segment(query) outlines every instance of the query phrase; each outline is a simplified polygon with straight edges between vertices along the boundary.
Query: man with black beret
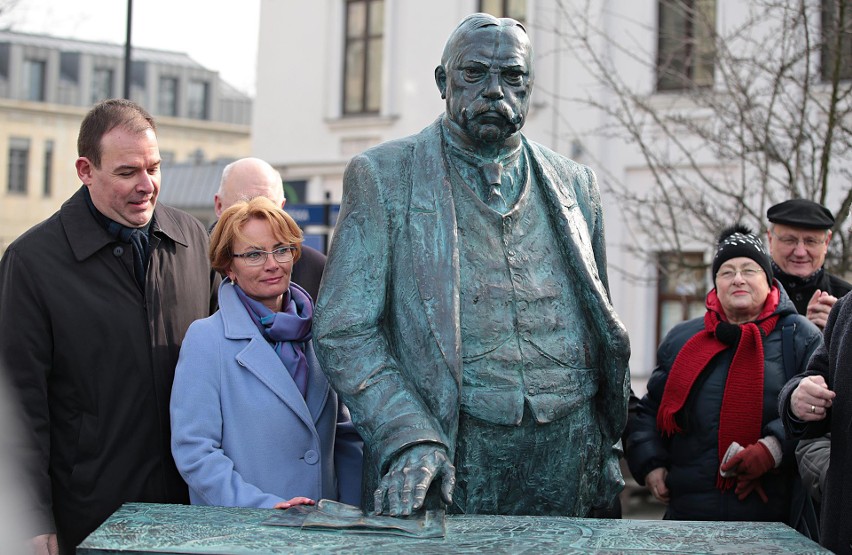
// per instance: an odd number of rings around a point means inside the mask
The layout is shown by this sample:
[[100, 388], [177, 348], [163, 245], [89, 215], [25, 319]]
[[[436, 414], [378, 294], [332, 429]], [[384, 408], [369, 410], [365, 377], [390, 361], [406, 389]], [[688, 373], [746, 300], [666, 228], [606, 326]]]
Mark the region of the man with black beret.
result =
[[830, 211], [818, 203], [805, 199], [791, 199], [770, 207], [766, 213], [770, 225], [767, 233], [774, 274], [785, 289], [798, 311], [821, 329], [825, 327], [830, 310], [837, 300], [852, 289], [852, 284], [834, 275], [828, 274], [823, 267], [835, 220]]

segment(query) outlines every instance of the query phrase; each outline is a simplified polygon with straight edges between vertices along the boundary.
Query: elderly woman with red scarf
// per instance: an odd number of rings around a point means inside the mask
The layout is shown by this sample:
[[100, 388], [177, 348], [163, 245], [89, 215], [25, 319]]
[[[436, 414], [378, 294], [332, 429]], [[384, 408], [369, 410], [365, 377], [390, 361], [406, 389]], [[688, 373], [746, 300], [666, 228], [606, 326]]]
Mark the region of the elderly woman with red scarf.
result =
[[792, 487], [795, 470], [794, 443], [786, 439], [777, 408], [778, 394], [790, 376], [805, 369], [812, 353], [821, 345], [821, 332], [797, 311], [781, 286], [773, 279], [770, 259], [759, 238], [743, 225], [723, 230], [712, 265], [714, 288], [706, 295], [706, 315], [677, 325], [667, 335], [658, 349], [658, 364], [648, 383], [648, 390], [628, 424], [626, 452], [630, 469], [637, 482], [646, 485], [657, 499], [668, 505], [664, 518], [678, 520], [749, 521], [786, 521], [789, 517]]

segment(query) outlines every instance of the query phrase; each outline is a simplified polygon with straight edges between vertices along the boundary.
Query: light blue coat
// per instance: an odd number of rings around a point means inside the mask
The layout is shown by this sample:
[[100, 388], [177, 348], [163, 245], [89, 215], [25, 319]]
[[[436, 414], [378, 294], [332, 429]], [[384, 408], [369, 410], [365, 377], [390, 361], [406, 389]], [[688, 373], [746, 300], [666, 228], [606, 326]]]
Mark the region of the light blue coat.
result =
[[262, 336], [238, 297], [230, 281], [225, 279], [219, 290], [219, 311], [209, 318], [197, 320], [190, 326], [182, 345], [171, 396], [172, 453], [179, 470], [189, 487], [192, 504], [268, 508], [296, 496], [332, 499], [358, 505], [360, 498], [362, 443], [352, 425], [347, 411], [327, 382], [309, 342], [305, 351], [309, 366], [307, 395], [303, 398], [287, 370], [271, 346]]

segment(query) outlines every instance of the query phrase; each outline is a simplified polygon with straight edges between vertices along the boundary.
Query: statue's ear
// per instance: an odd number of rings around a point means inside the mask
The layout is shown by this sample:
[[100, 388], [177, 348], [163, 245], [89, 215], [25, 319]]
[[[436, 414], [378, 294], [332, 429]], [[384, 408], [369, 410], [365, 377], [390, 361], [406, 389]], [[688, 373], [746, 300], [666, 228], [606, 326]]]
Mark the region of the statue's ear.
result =
[[446, 99], [447, 77], [446, 71], [444, 67], [439, 65], [435, 70], [435, 80], [439, 90], [441, 94], [441, 99]]

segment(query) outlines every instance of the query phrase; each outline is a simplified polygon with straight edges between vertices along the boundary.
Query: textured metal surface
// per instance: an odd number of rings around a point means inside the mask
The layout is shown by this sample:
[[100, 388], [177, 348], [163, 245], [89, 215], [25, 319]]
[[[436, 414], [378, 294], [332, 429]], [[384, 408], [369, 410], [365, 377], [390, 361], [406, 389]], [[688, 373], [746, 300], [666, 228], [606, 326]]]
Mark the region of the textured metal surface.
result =
[[387, 553], [536, 553], [586, 554], [591, 553], [764, 554], [789, 554], [830, 553], [783, 524], [768, 523], [694, 522], [607, 520], [549, 517], [499, 516], [447, 516], [445, 539], [417, 539], [395, 536], [351, 534], [342, 532], [306, 531], [262, 524], [270, 515], [270, 510], [133, 503], [125, 505], [78, 547], [78, 555], [127, 554], [254, 554], [364, 552], [376, 555]]

